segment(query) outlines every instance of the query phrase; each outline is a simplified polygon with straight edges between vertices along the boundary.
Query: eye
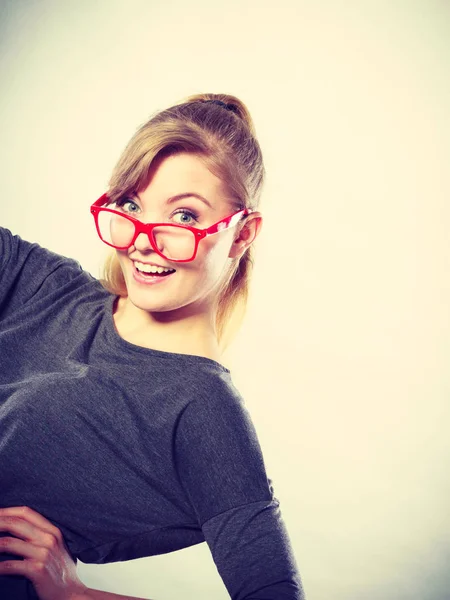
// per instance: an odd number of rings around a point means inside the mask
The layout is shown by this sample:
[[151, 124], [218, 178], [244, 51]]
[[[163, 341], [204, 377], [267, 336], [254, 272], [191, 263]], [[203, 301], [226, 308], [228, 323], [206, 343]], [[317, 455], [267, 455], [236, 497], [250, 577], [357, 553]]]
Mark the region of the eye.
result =
[[185, 225], [192, 225], [195, 221], [197, 224], [199, 215], [190, 210], [183, 208], [181, 208], [174, 212], [173, 215], [180, 214], [186, 215], [192, 219], [194, 221], [190, 220], [186, 221], [187, 220], [181, 220], [178, 224]]
[[[116, 207], [120, 208], [126, 213], [132, 215], [137, 215], [140, 209], [137, 203], [129, 197], [124, 197], [119, 199], [116, 203]], [[182, 219], [178, 221], [178, 224], [185, 225], [192, 225], [198, 222], [199, 215], [195, 212], [191, 210], [184, 208], [180, 208], [173, 212], [172, 215], [173, 216], [177, 214], [183, 215], [187, 215], [188, 219]]]
[[126, 213], [134, 214], [138, 211], [126, 209], [123, 207], [128, 204], [129, 204], [137, 208], [139, 208], [137, 204], [132, 200], [128, 197], [125, 197], [120, 199], [116, 202], [116, 206], [123, 209]]

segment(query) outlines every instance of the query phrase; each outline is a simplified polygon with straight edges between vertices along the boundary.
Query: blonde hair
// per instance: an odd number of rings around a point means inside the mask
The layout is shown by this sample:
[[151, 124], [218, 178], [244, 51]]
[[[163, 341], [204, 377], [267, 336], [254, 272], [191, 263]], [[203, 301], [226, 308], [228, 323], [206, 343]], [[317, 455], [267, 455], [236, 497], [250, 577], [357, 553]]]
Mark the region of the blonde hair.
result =
[[[145, 189], [149, 178], [149, 171], [153, 161], [180, 152], [190, 152], [202, 160], [207, 168], [224, 183], [238, 211], [242, 208], [258, 209], [265, 177], [265, 171], [262, 154], [249, 111], [242, 101], [233, 95], [207, 93], [188, 96], [184, 101], [157, 113], [138, 129], [127, 145], [112, 172], [107, 193], [111, 203], [128, 193]], [[246, 311], [251, 276], [254, 263], [254, 249], [252, 243], [240, 258], [233, 259], [216, 295], [215, 316], [215, 329], [219, 347], [223, 352], [241, 324]], [[105, 289], [116, 295], [127, 296], [126, 283], [115, 251], [106, 260], [101, 272], [100, 282]], [[228, 105], [228, 109], [220, 105], [205, 101], [220, 100]]]

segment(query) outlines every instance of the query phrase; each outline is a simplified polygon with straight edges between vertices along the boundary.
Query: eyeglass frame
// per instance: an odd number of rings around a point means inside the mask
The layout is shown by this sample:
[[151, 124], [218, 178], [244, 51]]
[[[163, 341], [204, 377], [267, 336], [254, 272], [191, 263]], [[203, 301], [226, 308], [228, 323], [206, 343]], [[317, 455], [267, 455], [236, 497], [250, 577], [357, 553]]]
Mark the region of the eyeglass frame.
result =
[[[195, 260], [198, 249], [199, 242], [206, 237], [223, 231], [237, 224], [243, 216], [245, 217], [254, 212], [250, 209], [246, 208], [238, 211], [224, 218], [207, 228], [198, 228], [186, 225], [171, 223], [143, 223], [135, 218], [115, 210], [102, 207], [108, 200], [108, 194], [104, 193], [90, 206], [90, 211], [93, 216], [99, 237], [105, 244], [116, 249], [125, 250], [132, 246], [141, 233], [147, 234], [149, 240], [154, 251], [163, 258], [172, 262], [190, 262]], [[153, 228], [160, 226], [168, 226], [168, 225], [192, 231], [194, 233], [195, 245], [194, 252], [192, 258], [186, 259], [170, 259], [163, 255], [158, 249], [153, 239]], [[113, 213], [125, 218], [132, 222], [135, 228], [135, 232], [129, 245], [122, 247], [116, 246], [105, 241], [101, 235], [98, 221], [99, 213], [103, 211]]]

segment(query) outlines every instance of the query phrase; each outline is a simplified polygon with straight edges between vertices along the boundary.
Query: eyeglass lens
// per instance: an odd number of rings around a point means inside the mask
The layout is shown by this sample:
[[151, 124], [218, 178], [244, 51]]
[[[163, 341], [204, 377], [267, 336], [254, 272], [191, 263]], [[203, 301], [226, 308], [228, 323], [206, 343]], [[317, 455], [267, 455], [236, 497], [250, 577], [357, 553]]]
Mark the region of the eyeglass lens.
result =
[[[187, 229], [168, 224], [168, 225], [155, 227], [152, 233], [154, 242], [159, 251], [169, 260], [186, 260], [193, 256], [195, 248], [195, 237], [194, 233]], [[119, 248], [126, 248], [130, 245], [135, 233], [135, 224], [125, 217], [108, 211], [100, 211], [98, 217], [98, 223], [101, 237], [106, 243]]]

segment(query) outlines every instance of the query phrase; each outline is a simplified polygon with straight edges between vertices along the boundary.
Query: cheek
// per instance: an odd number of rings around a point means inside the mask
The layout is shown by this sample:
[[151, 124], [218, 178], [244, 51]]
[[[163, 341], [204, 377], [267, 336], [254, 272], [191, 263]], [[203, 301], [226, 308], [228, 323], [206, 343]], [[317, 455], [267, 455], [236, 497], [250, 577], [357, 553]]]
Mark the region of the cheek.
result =
[[[127, 262], [125, 258], [118, 253], [117, 254], [117, 259], [120, 266], [124, 275], [127, 274], [126, 263]], [[129, 260], [128, 262], [130, 262]]]
[[123, 256], [117, 251], [116, 259], [120, 266], [121, 272], [124, 278], [127, 285], [132, 285], [133, 279], [133, 272], [134, 266], [132, 262], [128, 258]]
[[213, 244], [211, 242], [202, 249], [202, 253], [200, 257], [202, 261], [202, 268], [206, 275], [207, 273], [207, 278], [216, 280], [223, 272], [231, 260], [228, 257], [232, 241], [229, 240], [224, 236]]
[[234, 240], [232, 230], [226, 230], [205, 239], [199, 244], [199, 251], [201, 250], [205, 256], [211, 257], [211, 260], [221, 262], [225, 262], [231, 249], [232, 244]]

